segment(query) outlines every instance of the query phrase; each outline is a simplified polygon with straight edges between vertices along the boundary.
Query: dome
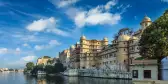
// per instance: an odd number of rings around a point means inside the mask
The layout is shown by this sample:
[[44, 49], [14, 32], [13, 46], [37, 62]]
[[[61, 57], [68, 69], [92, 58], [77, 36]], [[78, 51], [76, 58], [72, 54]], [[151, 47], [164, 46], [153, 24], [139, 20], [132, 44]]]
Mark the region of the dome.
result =
[[80, 44], [80, 42], [75, 43], [78, 44]]
[[118, 41], [128, 41], [130, 38], [130, 36], [126, 35], [120, 35], [118, 39]]
[[131, 40], [137, 40], [138, 38], [134, 36], [129, 39]]
[[105, 41], [108, 41], [108, 38], [106, 37], [105, 36], [103, 40]]
[[142, 22], [151, 22], [151, 19], [147, 16], [145, 16]]
[[83, 35], [82, 34], [81, 39], [85, 39], [87, 38]]
[[76, 47], [73, 45], [71, 45], [71, 49], [74, 49]]

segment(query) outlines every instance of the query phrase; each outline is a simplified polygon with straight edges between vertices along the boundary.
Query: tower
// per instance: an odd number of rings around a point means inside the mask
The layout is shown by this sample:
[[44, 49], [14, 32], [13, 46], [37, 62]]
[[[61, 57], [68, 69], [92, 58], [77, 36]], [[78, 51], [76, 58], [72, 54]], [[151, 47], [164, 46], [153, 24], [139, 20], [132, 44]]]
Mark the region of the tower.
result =
[[81, 50], [81, 52], [85, 52], [85, 50], [84, 50], [86, 46], [85, 47], [86, 42], [86, 38], [83, 34], [80, 38]]
[[103, 46], [107, 46], [108, 44], [108, 39], [109, 38], [105, 37], [103, 39]]
[[87, 46], [85, 45], [86, 43], [86, 38], [83, 34], [80, 38], [80, 67], [81, 69], [86, 67], [85, 64], [86, 59], [83, 57], [85, 57], [84, 52], [85, 54], [87, 50]]
[[141, 23], [140, 22], [141, 27], [143, 30], [152, 23], [151, 19], [146, 15], [145, 16]]

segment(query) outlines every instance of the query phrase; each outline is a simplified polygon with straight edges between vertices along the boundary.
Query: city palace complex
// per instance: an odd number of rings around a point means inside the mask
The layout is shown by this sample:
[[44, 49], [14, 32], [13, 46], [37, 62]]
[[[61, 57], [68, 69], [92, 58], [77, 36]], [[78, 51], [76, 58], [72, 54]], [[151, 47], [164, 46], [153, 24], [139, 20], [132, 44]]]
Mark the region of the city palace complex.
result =
[[127, 64], [129, 63], [128, 60], [132, 60], [142, 56], [139, 55], [139, 48], [138, 43], [142, 33], [144, 29], [152, 23], [151, 19], [149, 17], [145, 16], [140, 24], [141, 26], [141, 28], [137, 31], [133, 33], [129, 28], [125, 28], [121, 29], [115, 37], [113, 41], [112, 40], [110, 45], [108, 42], [109, 42], [108, 38], [104, 37], [102, 40], [90, 39], [92, 40], [87, 39], [87, 37], [83, 35], [80, 37], [80, 41], [73, 45], [68, 49], [64, 50], [63, 51], [59, 53], [59, 57], [62, 63], [68, 67], [69, 68], [81, 69], [96, 68], [102, 68], [107, 67], [105, 66], [111, 67], [114, 65], [119, 64], [124, 65], [122, 64]]
[[[141, 80], [146, 79], [150, 79], [155, 80], [159, 79], [160, 75], [158, 69], [158, 64], [157, 59], [145, 59], [140, 55], [139, 50], [139, 41], [144, 30], [146, 28], [152, 23], [151, 19], [147, 16], [146, 15], [140, 23], [141, 27], [141, 28], [134, 32], [128, 28], [123, 28], [119, 30], [117, 34], [111, 42], [109, 45], [109, 39], [105, 37], [101, 40], [91, 39], [87, 39], [87, 37], [83, 35], [80, 38], [79, 42], [73, 45], [71, 45], [69, 49], [64, 50], [61, 52], [59, 52], [59, 58], [54, 58], [43, 57], [38, 59], [37, 61], [37, 65], [42, 64], [46, 65], [48, 64], [48, 60], [53, 60], [53, 63], [55, 63], [54, 60], [59, 59], [60, 61], [67, 69], [68, 74], [74, 75], [75, 74], [80, 74], [84, 73], [77, 70], [83, 70], [87, 71], [83, 75], [91, 76], [93, 74], [89, 72], [91, 71], [98, 77], [110, 77], [114, 78], [112, 76], [118, 77], [117, 74], [120, 75], [121, 72], [124, 75], [120, 77], [126, 77], [128, 72], [132, 74], [132, 78], [135, 79]], [[166, 77], [167, 69], [168, 68], [162, 68], [162, 73], [163, 77]], [[102, 75], [99, 74], [99, 70], [103, 72], [101, 72]], [[108, 75], [105, 73], [108, 73], [112, 75]], [[167, 77], [166, 80], [168, 80]]]

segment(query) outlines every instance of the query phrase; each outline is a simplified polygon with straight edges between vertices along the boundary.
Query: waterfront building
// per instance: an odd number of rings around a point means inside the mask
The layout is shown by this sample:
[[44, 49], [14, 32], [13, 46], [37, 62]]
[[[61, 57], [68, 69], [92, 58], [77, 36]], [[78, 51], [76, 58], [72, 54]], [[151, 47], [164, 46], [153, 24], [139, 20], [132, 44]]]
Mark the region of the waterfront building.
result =
[[132, 73], [132, 78], [136, 80], [158, 80], [158, 67], [157, 60], [146, 60], [142, 59], [140, 60], [131, 60], [130, 63], [130, 70]]
[[102, 40], [97, 40], [95, 39], [89, 40], [83, 35], [80, 39], [80, 67], [81, 69], [88, 68], [97, 67], [95, 66], [99, 63], [99, 59], [97, 55], [99, 51], [100, 52], [102, 49], [102, 48], [108, 45], [108, 39], [106, 37]]
[[[145, 28], [149, 26], [152, 22], [150, 18], [146, 16], [145, 16], [141, 22], [141, 24], [140, 22], [141, 27], [140, 29], [134, 32], [128, 28], [124, 28], [120, 29], [116, 36], [115, 34], [114, 40], [110, 41], [113, 43], [109, 44], [108, 43], [108, 38], [105, 37], [103, 40], [98, 40], [94, 39], [88, 40], [83, 34], [80, 38], [80, 42], [78, 42], [70, 47], [70, 58], [69, 62], [71, 66], [71, 68], [80, 69], [100, 68], [106, 69], [119, 68], [116, 70], [121, 70], [126, 71], [126, 68], [129, 72], [129, 61], [141, 57], [141, 56], [139, 53], [139, 48], [138, 44], [142, 34]], [[61, 59], [61, 54], [60, 57]]]
[[0, 72], [6, 71], [10, 70], [7, 68], [0, 68]]
[[52, 61], [54, 59], [48, 56], [44, 56], [42, 57], [37, 59], [37, 65], [41, 65], [39, 64], [45, 65], [49, 64], [48, 61], [51, 60]]
[[80, 67], [80, 44], [78, 41], [75, 45], [71, 45], [70, 50], [70, 58], [69, 62], [70, 64], [70, 68], [72, 68], [79, 69]]
[[59, 52], [59, 59], [62, 64], [66, 67], [70, 66], [69, 65], [70, 50], [68, 49], [65, 50], [61, 52]]

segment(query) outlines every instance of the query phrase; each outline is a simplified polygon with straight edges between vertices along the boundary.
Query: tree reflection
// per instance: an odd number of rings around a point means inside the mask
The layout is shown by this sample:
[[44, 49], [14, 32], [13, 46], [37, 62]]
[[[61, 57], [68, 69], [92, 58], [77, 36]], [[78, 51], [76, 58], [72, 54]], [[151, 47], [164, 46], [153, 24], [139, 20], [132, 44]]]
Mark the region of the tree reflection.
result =
[[98, 78], [82, 77], [76, 77], [60, 76], [61, 75], [55, 76], [48, 76], [43, 75], [39, 76], [25, 76], [27, 83], [28, 84], [132, 84], [132, 81], [130, 80], [114, 79], [108, 79]]

